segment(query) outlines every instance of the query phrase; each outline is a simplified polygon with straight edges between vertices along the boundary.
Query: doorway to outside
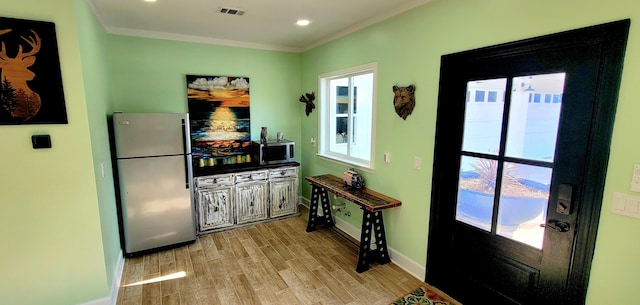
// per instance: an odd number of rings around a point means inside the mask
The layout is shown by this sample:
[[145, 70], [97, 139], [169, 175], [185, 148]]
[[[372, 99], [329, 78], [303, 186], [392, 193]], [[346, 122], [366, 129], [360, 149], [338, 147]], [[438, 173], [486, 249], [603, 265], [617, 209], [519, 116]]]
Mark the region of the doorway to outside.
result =
[[426, 281], [466, 304], [584, 304], [594, 247], [623, 60], [630, 20], [623, 20], [606, 24], [448, 55], [442, 56], [433, 179]]

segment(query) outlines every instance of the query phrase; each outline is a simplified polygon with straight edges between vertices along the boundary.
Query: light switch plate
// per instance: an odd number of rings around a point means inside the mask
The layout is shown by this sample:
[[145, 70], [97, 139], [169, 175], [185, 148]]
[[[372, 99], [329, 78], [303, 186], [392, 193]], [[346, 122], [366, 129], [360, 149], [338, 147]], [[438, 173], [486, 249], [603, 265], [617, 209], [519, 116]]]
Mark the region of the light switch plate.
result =
[[614, 192], [613, 195], [612, 205], [611, 209], [612, 213], [633, 217], [640, 218], [640, 196], [636, 196], [620, 193]]
[[414, 170], [420, 170], [421, 168], [421, 157], [415, 156], [414, 155], [414, 159], [413, 166]]

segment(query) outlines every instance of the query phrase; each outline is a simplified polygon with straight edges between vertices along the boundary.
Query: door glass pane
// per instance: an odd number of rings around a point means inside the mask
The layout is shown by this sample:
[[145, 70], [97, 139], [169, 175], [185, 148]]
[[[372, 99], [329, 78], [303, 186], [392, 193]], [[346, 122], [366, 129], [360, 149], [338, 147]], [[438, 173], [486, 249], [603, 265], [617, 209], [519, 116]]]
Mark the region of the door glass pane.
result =
[[498, 212], [498, 221], [497, 234], [532, 246], [541, 249], [544, 235], [544, 228], [539, 225], [545, 223], [549, 194], [549, 188], [551, 180], [552, 169], [543, 167], [505, 162], [502, 179]]
[[463, 156], [461, 160], [461, 166], [459, 178], [456, 215], [457, 220], [490, 232], [492, 220], [498, 162], [494, 160]]
[[[468, 82], [467, 87], [467, 92], [475, 97], [473, 102], [469, 102], [465, 104], [465, 116], [462, 148], [464, 151], [498, 155], [503, 117], [504, 100], [506, 85], [506, 78], [499, 79], [472, 81]], [[490, 101], [485, 101], [485, 91], [493, 92], [490, 96]]]
[[553, 162], [559, 118], [561, 107], [561, 97], [563, 93], [565, 73], [517, 77], [513, 79], [507, 138], [505, 156]]

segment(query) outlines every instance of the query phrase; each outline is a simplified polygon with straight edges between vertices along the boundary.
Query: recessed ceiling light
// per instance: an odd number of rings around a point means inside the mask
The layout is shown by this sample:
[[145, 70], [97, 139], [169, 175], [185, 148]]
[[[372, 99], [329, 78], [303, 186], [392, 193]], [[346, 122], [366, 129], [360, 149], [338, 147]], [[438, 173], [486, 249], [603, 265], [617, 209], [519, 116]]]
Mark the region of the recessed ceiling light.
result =
[[155, 2], [158, 0], [143, 0], [146, 2]]
[[305, 26], [310, 24], [310, 21], [306, 19], [301, 19], [296, 21], [296, 24], [300, 26]]

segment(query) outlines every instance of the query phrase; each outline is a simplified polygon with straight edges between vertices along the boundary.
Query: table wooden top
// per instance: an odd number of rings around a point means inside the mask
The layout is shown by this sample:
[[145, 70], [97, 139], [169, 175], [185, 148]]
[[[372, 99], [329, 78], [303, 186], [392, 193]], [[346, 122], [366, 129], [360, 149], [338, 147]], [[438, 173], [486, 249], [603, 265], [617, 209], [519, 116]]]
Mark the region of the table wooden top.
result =
[[336, 195], [346, 199], [359, 205], [364, 209], [368, 211], [373, 212], [389, 208], [396, 207], [401, 205], [401, 201], [395, 199], [379, 193], [370, 189], [366, 188], [359, 190], [352, 190], [344, 186], [344, 181], [340, 178], [330, 174], [324, 174], [326, 175], [310, 176], [304, 178], [313, 185], [319, 186]]

